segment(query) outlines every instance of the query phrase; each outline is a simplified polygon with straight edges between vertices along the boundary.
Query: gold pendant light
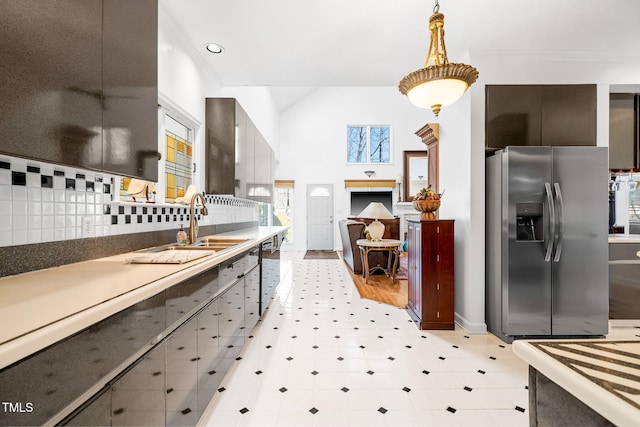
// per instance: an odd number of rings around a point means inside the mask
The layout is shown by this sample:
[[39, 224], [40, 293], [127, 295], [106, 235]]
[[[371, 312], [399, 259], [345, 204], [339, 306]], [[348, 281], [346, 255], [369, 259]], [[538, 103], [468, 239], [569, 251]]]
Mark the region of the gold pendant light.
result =
[[443, 106], [447, 106], [458, 100], [464, 93], [477, 79], [479, 74], [476, 68], [466, 64], [449, 63], [444, 42], [444, 15], [439, 12], [439, 4], [436, 0], [433, 14], [429, 20], [429, 27], [431, 35], [430, 46], [424, 67], [409, 74], [402, 79], [399, 84], [399, 89], [402, 94], [407, 96], [412, 103], [418, 107], [432, 109], [437, 117]]

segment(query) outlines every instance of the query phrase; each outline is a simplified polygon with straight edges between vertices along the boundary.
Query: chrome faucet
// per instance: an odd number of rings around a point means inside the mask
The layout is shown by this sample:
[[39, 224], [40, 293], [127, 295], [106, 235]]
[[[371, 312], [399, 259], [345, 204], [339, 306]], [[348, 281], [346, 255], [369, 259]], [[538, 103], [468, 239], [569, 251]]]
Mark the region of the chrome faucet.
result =
[[202, 205], [202, 215], [208, 215], [208, 211], [206, 205], [204, 197], [201, 193], [195, 193], [191, 199], [190, 204], [190, 214], [189, 237], [189, 243], [192, 244], [196, 242], [198, 233], [198, 222], [195, 213], [195, 206], [199, 197]]

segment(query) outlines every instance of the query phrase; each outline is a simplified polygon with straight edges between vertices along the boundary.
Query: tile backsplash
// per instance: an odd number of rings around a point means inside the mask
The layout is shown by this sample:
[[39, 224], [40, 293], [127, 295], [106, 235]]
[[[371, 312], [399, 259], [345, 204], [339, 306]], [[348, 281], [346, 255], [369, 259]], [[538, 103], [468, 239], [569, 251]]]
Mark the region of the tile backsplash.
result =
[[[177, 204], [157, 204], [122, 202], [118, 200], [119, 177], [109, 174], [0, 155], [0, 246], [9, 246], [142, 232], [172, 229], [178, 229], [181, 223], [187, 228], [189, 224], [189, 206]], [[258, 203], [229, 196], [206, 195], [209, 214], [202, 217], [200, 208], [196, 209], [199, 225], [208, 225], [259, 221]]]

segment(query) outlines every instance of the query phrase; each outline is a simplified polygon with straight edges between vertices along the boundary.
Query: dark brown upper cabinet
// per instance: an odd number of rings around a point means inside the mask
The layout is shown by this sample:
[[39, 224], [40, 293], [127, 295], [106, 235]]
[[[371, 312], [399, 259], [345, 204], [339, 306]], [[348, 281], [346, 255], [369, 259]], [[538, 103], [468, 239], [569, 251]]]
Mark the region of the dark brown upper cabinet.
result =
[[33, 2], [21, 0], [3, 0], [0, 4], [0, 95], [4, 101], [0, 105], [0, 153], [37, 160], [136, 177], [157, 181], [157, 0], [64, 0], [37, 2], [37, 8]]
[[629, 93], [611, 93], [610, 98], [609, 121], [609, 168], [615, 170], [630, 170], [639, 168], [640, 95]]
[[102, 0], [48, 1], [35, 3], [22, 0], [3, 0], [0, 4], [0, 98], [0, 153], [97, 170], [101, 170], [102, 129]]
[[125, 176], [138, 177], [153, 181], [158, 181], [158, 119], [157, 56], [158, 10], [157, 0], [103, 0], [103, 170]]
[[596, 85], [486, 85], [485, 129], [487, 149], [499, 149], [510, 145], [523, 146], [596, 146]]
[[242, 107], [235, 98], [206, 98], [206, 124], [205, 165], [206, 187], [205, 191], [210, 194], [230, 194], [239, 197], [273, 204], [273, 195], [274, 159], [273, 150]]

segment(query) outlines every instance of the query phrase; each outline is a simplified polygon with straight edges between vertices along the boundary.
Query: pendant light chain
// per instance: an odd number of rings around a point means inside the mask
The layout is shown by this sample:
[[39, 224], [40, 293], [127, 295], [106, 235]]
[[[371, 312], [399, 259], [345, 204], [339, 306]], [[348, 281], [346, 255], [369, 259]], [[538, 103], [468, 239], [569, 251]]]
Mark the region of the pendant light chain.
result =
[[433, 9], [433, 12], [434, 14], [439, 12], [440, 4], [439, 6], [439, 1], [437, 0], [435, 0], [435, 5]]

